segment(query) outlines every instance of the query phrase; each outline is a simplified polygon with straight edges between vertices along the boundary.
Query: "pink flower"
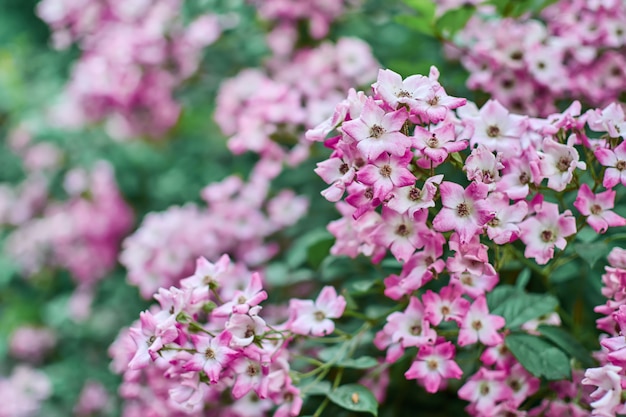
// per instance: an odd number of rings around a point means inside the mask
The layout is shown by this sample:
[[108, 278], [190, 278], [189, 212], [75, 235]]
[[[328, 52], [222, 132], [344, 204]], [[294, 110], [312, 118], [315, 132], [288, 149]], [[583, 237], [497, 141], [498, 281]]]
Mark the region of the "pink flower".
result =
[[576, 220], [567, 209], [563, 214], [559, 214], [559, 209], [557, 204], [547, 202], [543, 202], [535, 214], [525, 220], [519, 225], [521, 233], [520, 238], [526, 246], [524, 254], [527, 258], [534, 258], [538, 264], [546, 264], [554, 255], [554, 247], [564, 249], [568, 242], [564, 238], [576, 233]]
[[604, 166], [607, 167], [603, 180], [603, 186], [606, 188], [612, 188], [619, 183], [626, 186], [626, 140], [618, 145], [615, 149], [611, 150], [606, 148], [598, 148], [594, 153], [599, 162]]
[[398, 261], [404, 262], [408, 260], [415, 250], [424, 246], [424, 241], [422, 234], [425, 228], [424, 223], [428, 214], [424, 210], [423, 215], [417, 215], [412, 217], [407, 214], [402, 215], [388, 208], [384, 208], [382, 212], [382, 223], [373, 231], [373, 239], [376, 244], [387, 247]]
[[459, 185], [451, 182], [443, 182], [440, 186], [441, 196], [443, 207], [433, 220], [433, 227], [436, 231], [443, 232], [454, 230], [458, 232], [462, 243], [468, 242], [476, 234], [481, 232], [484, 225], [493, 218], [494, 214], [489, 208], [484, 200], [488, 192], [488, 186], [484, 184], [472, 182], [465, 190]]
[[528, 127], [527, 117], [510, 114], [509, 111], [496, 100], [489, 100], [479, 111], [478, 117], [469, 118], [463, 122], [473, 125], [473, 133], [470, 140], [471, 145], [482, 144], [492, 151], [501, 152], [505, 155], [515, 155], [521, 151], [521, 143], [520, 139]]
[[394, 312], [387, 317], [387, 322], [383, 329], [383, 331], [391, 336], [391, 341], [395, 343], [399, 341], [403, 348], [414, 346], [420, 346], [434, 343], [436, 339], [436, 332], [430, 328], [430, 323], [426, 320], [423, 304], [415, 297], [411, 297], [409, 305], [404, 312]]
[[497, 193], [493, 193], [487, 198], [490, 208], [495, 211], [495, 216], [487, 224], [487, 233], [490, 239], [500, 245], [515, 241], [519, 236], [520, 230], [518, 225], [528, 213], [527, 203], [524, 201], [520, 201], [513, 205], [509, 205], [508, 198], [501, 194]]
[[459, 285], [453, 281], [447, 286], [442, 288], [438, 293], [428, 290], [422, 297], [424, 305], [426, 317], [429, 322], [435, 326], [442, 322], [443, 320], [448, 321], [452, 320], [459, 324], [468, 312], [470, 305], [469, 301], [462, 297], [463, 292]]
[[480, 145], [473, 149], [471, 153], [467, 158], [464, 165], [463, 170], [466, 171], [468, 180], [483, 183], [489, 185], [490, 192], [496, 188], [496, 183], [500, 180], [500, 175], [499, 171], [505, 167], [500, 161], [500, 153], [496, 156], [487, 148], [483, 145]]
[[413, 140], [413, 144], [424, 158], [418, 160], [418, 165], [423, 168], [427, 168], [436, 167], [443, 163], [450, 153], [458, 152], [466, 148], [468, 144], [467, 141], [456, 140], [455, 126], [451, 123], [443, 123], [431, 131], [416, 125]]
[[485, 296], [479, 296], [470, 307], [462, 322], [458, 338], [458, 342], [459, 346], [464, 346], [475, 343], [478, 341], [487, 346], [494, 346], [502, 342], [504, 338], [496, 331], [505, 326], [505, 321], [503, 317], [489, 314]]
[[314, 336], [325, 336], [332, 333], [335, 327], [334, 323], [331, 319], [341, 318], [346, 306], [346, 299], [342, 296], [338, 296], [333, 286], [326, 286], [322, 290], [315, 301], [295, 299], [290, 300], [289, 308], [291, 316], [289, 326], [290, 330], [297, 334], [306, 335], [310, 334]]
[[160, 350], [167, 344], [175, 340], [178, 335], [177, 329], [171, 325], [175, 322], [170, 315], [160, 317], [166, 317], [166, 322], [159, 321], [159, 317], [152, 315], [150, 312], [146, 311], [140, 314], [141, 329], [133, 327], [129, 329], [130, 335], [135, 343], [137, 349], [132, 359], [128, 365], [130, 369], [140, 369], [146, 367], [150, 361], [156, 359]]
[[222, 369], [228, 365], [239, 353], [228, 347], [232, 338], [231, 332], [223, 331], [219, 336], [213, 337], [203, 334], [192, 334], [191, 338], [197, 352], [183, 365], [182, 369], [186, 371], [205, 372], [211, 383], [216, 383], [219, 379]]
[[404, 108], [387, 114], [373, 99], [369, 98], [365, 103], [360, 118], [346, 122], [342, 126], [342, 130], [358, 142], [357, 147], [369, 160], [373, 160], [377, 158], [384, 152], [388, 152], [396, 156], [400, 156], [404, 155], [411, 145], [411, 140], [406, 136], [400, 132], [408, 116]]
[[414, 184], [416, 180], [415, 176], [406, 168], [412, 157], [411, 151], [407, 151], [404, 155], [399, 157], [386, 154], [382, 154], [376, 159], [358, 171], [357, 175], [357, 179], [364, 184], [372, 186], [374, 199], [384, 200], [394, 188], [406, 186]]
[[609, 209], [613, 208], [616, 192], [612, 190], [608, 190], [598, 194], [594, 194], [587, 184], [583, 184], [579, 190], [576, 200], [573, 204], [582, 215], [587, 216], [587, 223], [598, 233], [605, 233], [608, 227], [617, 227], [626, 225], [626, 220]]
[[539, 162], [531, 165], [535, 178], [548, 178], [548, 187], [556, 191], [563, 191], [567, 184], [573, 179], [573, 171], [577, 168], [583, 170], [587, 168], [585, 162], [579, 161], [579, 155], [573, 145], [567, 145], [561, 144], [549, 138], [544, 138], [542, 147], [543, 152], [540, 155], [541, 158]]
[[426, 77], [421, 75], [412, 75], [403, 80], [400, 75], [388, 69], [384, 70], [380, 68], [377, 81], [373, 86], [375, 92], [381, 98], [390, 106], [395, 109], [400, 104], [407, 104], [412, 110], [416, 105], [418, 100], [422, 100], [432, 85], [430, 80]]
[[435, 206], [434, 198], [437, 190], [436, 184], [440, 184], [444, 176], [440, 174], [429, 178], [425, 181], [421, 190], [414, 186], [408, 186], [396, 188], [393, 192], [393, 196], [386, 205], [400, 214], [407, 212], [412, 217], [418, 210]]
[[484, 368], [480, 368], [480, 370], [475, 374], [459, 389], [458, 394], [459, 398], [472, 402], [471, 406], [478, 412], [477, 415], [485, 416], [494, 415], [496, 403], [507, 400], [511, 394], [511, 390], [504, 382], [506, 375], [505, 371], [494, 371]]
[[590, 395], [594, 401], [589, 404], [594, 410], [592, 415], [603, 416], [613, 416], [620, 412], [624, 411], [624, 407], [620, 406], [622, 402], [622, 379], [623, 369], [618, 366], [607, 364], [599, 368], [590, 368], [586, 370], [585, 377], [582, 381], [582, 384], [595, 386], [598, 388]]
[[434, 393], [438, 391], [440, 387], [442, 379], [460, 379], [463, 373], [462, 371], [453, 359], [455, 352], [454, 345], [450, 342], [446, 342], [433, 346], [424, 345], [419, 348], [417, 359], [405, 373], [406, 379], [418, 379], [424, 386], [429, 393]]

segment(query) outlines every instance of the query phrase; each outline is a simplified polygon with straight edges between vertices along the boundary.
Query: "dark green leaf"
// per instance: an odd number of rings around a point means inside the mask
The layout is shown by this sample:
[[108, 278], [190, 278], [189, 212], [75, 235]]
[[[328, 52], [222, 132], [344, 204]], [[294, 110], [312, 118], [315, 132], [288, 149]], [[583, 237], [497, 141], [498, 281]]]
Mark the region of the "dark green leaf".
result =
[[[293, 268], [300, 266], [309, 259], [309, 249], [315, 245], [323, 241], [326, 242], [330, 239], [333, 239], [332, 235], [325, 229], [314, 229], [295, 240], [288, 252], [287, 251], [286, 260], [288, 265]], [[312, 258], [316, 258], [315, 254]]]
[[514, 333], [507, 336], [505, 341], [506, 345], [520, 363], [532, 374], [537, 377], [544, 377], [549, 380], [559, 380], [571, 377], [571, 370], [569, 360], [566, 354], [560, 349], [539, 337], [527, 334]]
[[375, 416], [378, 414], [378, 402], [370, 390], [359, 384], [346, 384], [348, 385], [343, 385], [330, 392], [328, 398], [337, 405], [351, 411], [364, 412], [368, 412]]
[[497, 287], [492, 291], [487, 294], [486, 298], [488, 305], [490, 311], [492, 312], [501, 305], [509, 298], [513, 296], [519, 292], [515, 287], [508, 285], [502, 285]]
[[592, 268], [598, 260], [607, 256], [610, 250], [610, 249], [607, 243], [603, 241], [599, 242], [587, 243], [576, 243], [574, 246], [576, 253], [584, 260], [588, 263], [591, 268]]
[[319, 395], [327, 395], [331, 391], [332, 385], [327, 381], [319, 381], [312, 384], [312, 386], [304, 385], [304, 389], [306, 390], [306, 395], [312, 395], [310, 396]]
[[525, 268], [527, 269], [522, 270], [516, 279], [516, 288], [523, 290], [527, 285], [530, 279], [532, 274], [530, 268]]
[[318, 358], [324, 362], [339, 362], [343, 360], [345, 356], [347, 350], [340, 344], [321, 350], [318, 354]]
[[572, 335], [563, 328], [555, 326], [541, 325], [537, 328], [541, 334], [563, 350], [568, 353], [573, 357], [577, 359], [587, 368], [595, 366], [594, 362], [589, 353]]
[[495, 315], [499, 315], [505, 318], [506, 322], [506, 327], [510, 329], [520, 326], [528, 321], [543, 315], [553, 312], [558, 305], [558, 300], [553, 296], [546, 294], [530, 294], [518, 290], [516, 293], [511, 295], [506, 301], [489, 312]]

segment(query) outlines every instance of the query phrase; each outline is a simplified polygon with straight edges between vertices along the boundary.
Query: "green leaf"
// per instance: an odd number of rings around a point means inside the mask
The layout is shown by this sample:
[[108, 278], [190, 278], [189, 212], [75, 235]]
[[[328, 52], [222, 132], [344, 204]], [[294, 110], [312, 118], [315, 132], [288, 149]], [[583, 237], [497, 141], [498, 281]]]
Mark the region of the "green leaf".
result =
[[492, 291], [487, 294], [486, 298], [490, 312], [492, 312], [497, 308], [504, 303], [511, 297], [518, 293], [518, 289], [512, 286], [508, 285], [502, 285], [497, 287]]
[[506, 322], [506, 328], [512, 329], [522, 325], [528, 321], [543, 315], [553, 312], [558, 305], [558, 301], [554, 296], [547, 294], [530, 294], [518, 290], [516, 293], [511, 295], [506, 301], [489, 312], [495, 315], [499, 315], [505, 318]]
[[576, 243], [574, 246], [576, 253], [584, 260], [588, 263], [591, 268], [592, 268], [598, 260], [607, 256], [609, 252], [609, 246], [606, 242], [602, 241], [603, 242], [585, 243]]
[[527, 285], [530, 279], [532, 274], [530, 269], [526, 268], [517, 276], [516, 281], [516, 288], [523, 290]]
[[353, 358], [342, 360], [335, 365], [338, 367], [350, 368], [355, 369], [368, 369], [374, 367], [378, 365], [378, 361], [374, 357], [368, 356], [363, 356], [355, 359]]
[[322, 350], [318, 352], [318, 358], [324, 362], [339, 362], [344, 360], [346, 352], [346, 348], [343, 348], [342, 343]]
[[451, 37], [452, 36], [461, 29], [464, 28], [467, 22], [475, 12], [475, 7], [472, 5], [465, 5], [459, 8], [450, 10], [443, 14], [437, 21], [435, 25], [437, 32], [447, 37]]
[[579, 231], [577, 232], [576, 236], [576, 240], [578, 240], [584, 243], [590, 243], [594, 241], [601, 236], [590, 227], [584, 227]]
[[349, 284], [349, 290], [357, 295], [360, 294], [366, 293], [376, 282], [375, 280], [369, 279], [365, 279], [361, 280], [355, 281]]
[[549, 278], [550, 282], [557, 284], [565, 282], [580, 276], [580, 268], [581, 266], [579, 262], [569, 262], [565, 264], [558, 267], [555, 271], [550, 274]]
[[310, 396], [321, 395], [328, 395], [332, 387], [329, 381], [319, 381], [310, 386], [310, 388], [307, 384], [304, 388], [306, 391], [306, 395], [312, 395]]
[[544, 325], [539, 325], [538, 330], [543, 336], [552, 342], [564, 351], [571, 355], [571, 357], [578, 359], [584, 367], [589, 368], [595, 366], [595, 364], [589, 353], [571, 334], [561, 327]]
[[378, 402], [370, 390], [359, 384], [346, 384], [348, 385], [342, 385], [329, 393], [328, 398], [337, 405], [351, 411], [363, 412], [367, 412], [375, 416], [378, 416]]
[[[323, 241], [325, 245], [330, 240], [334, 239], [330, 233], [325, 229], [319, 228], [320, 229], [315, 229], [307, 233], [295, 240], [286, 255], [286, 262], [292, 269], [302, 265], [311, 258], [315, 261], [319, 259], [319, 254], [308, 255], [311, 248], [316, 248], [316, 245]], [[320, 259], [318, 263], [322, 263]], [[317, 247], [318, 251], [321, 248]], [[324, 256], [328, 254], [328, 251]]]
[[549, 380], [559, 380], [571, 377], [571, 370], [569, 360], [566, 354], [560, 349], [539, 337], [527, 334], [514, 333], [507, 336], [505, 340], [506, 345], [516, 358], [522, 365], [527, 370], [536, 377], [544, 377]]
[[396, 19], [399, 23], [408, 27], [416, 31], [430, 36], [434, 36], [434, 23], [436, 7], [435, 3], [430, 0], [404, 0], [405, 3], [414, 10], [417, 11], [418, 15], [401, 15], [396, 17]]

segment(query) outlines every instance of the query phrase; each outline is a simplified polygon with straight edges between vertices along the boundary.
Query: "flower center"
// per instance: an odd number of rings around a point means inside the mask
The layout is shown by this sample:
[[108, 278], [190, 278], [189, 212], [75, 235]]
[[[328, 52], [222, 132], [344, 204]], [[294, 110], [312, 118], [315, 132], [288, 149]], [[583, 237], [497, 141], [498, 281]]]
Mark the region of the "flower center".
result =
[[431, 137], [427, 140], [427, 145], [431, 148], [436, 148], [439, 146], [439, 142], [438, 139], [434, 133], [433, 133]]
[[412, 187], [409, 192], [408, 196], [409, 200], [413, 201], [417, 201], [421, 199], [422, 193], [423, 192], [419, 189], [415, 187]]
[[324, 312], [317, 310], [314, 314], [315, 319], [319, 322], [323, 321], [326, 317], [324, 313]]
[[554, 242], [556, 240], [556, 236], [554, 232], [550, 230], [545, 230], [541, 232], [541, 238], [543, 242], [548, 243]]
[[572, 160], [571, 158], [567, 157], [561, 157], [558, 162], [556, 166], [561, 172], [566, 172], [569, 168], [571, 164]]
[[469, 206], [465, 203], [460, 203], [457, 207], [457, 215], [460, 217], [468, 217], [470, 214], [470, 210]]
[[405, 97], [410, 97], [412, 96], [408, 91], [404, 90], [400, 90], [400, 91], [396, 93], [396, 97], [400, 98]]
[[472, 328], [477, 331], [481, 330], [483, 326], [481, 321], [480, 320], [476, 320], [472, 322]]
[[414, 324], [410, 329], [410, 333], [415, 336], [420, 335], [422, 332], [422, 326], [419, 324]]
[[154, 336], [152, 336], [148, 339], [146, 343], [149, 348], [156, 340], [156, 336], [152, 335]]
[[238, 297], [237, 302], [239, 304], [245, 304], [247, 300], [245, 296], [242, 295]]
[[490, 391], [489, 385], [485, 383], [482, 383], [480, 387], [480, 394], [484, 396], [488, 395]]
[[427, 102], [431, 106], [435, 106], [439, 104], [439, 96], [435, 96]]
[[246, 371], [247, 375], [252, 376], [254, 376], [258, 374], [260, 370], [257, 364], [250, 363], [247, 368]]
[[349, 169], [349, 165], [345, 163], [344, 163], [340, 166], [339, 170], [341, 174], [343, 174], [347, 173]]
[[247, 326], [244, 336], [244, 338], [247, 338], [252, 337], [255, 335], [255, 331], [254, 330], [251, 326]]
[[495, 217], [487, 223], [488, 226], [493, 227], [498, 227], [501, 223], [500, 219], [499, 219], [496, 217]]
[[211, 348], [207, 348], [205, 352], [205, 358], [208, 359], [215, 359], [216, 357], [215, 351]]
[[442, 315], [446, 316], [450, 314], [450, 308], [447, 306], [442, 306], [440, 312], [441, 310]]
[[508, 384], [514, 392], [518, 392], [522, 387], [521, 383], [517, 380], [514, 380], [510, 381], [509, 384]]
[[526, 172], [522, 172], [519, 177], [519, 182], [524, 185], [529, 183], [530, 181], [530, 175]]
[[370, 200], [373, 198], [373, 191], [371, 187], [368, 187], [364, 192], [364, 197]]
[[392, 170], [391, 166], [387, 164], [381, 167], [379, 171], [380, 175], [386, 178], [388, 178], [391, 176]]
[[595, 204], [591, 206], [590, 210], [592, 214], [597, 215], [601, 213], [602, 212], [602, 208], [597, 204]]
[[466, 273], [465, 273], [461, 276], [460, 281], [464, 284], [470, 286], [474, 285], [473, 284], [473, 279], [471, 275]]
[[395, 233], [400, 236], [403, 237], [405, 237], [409, 235], [410, 233], [411, 232], [409, 227], [406, 227], [408, 226], [404, 224], [400, 224], [397, 228]]
[[496, 125], [490, 125], [487, 129], [487, 134], [489, 137], [494, 138], [498, 137], [500, 134], [500, 128]]
[[427, 361], [427, 365], [429, 370], [434, 371], [438, 369], [438, 363], [435, 359], [431, 359]]
[[370, 129], [370, 137], [377, 139], [383, 136], [385, 132], [385, 130], [382, 126], [375, 124]]
[[622, 160], [619, 160], [616, 164], [615, 168], [619, 170], [620, 171], [624, 171], [622, 170], [626, 169], [626, 161]]

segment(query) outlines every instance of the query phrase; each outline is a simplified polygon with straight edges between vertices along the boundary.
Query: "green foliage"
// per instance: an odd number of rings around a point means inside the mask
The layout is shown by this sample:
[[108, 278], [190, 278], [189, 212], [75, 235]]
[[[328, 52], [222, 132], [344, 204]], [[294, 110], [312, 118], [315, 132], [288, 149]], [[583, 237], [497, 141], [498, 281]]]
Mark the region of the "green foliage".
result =
[[539, 377], [544, 377], [549, 380], [557, 380], [571, 377], [571, 370], [569, 360], [566, 354], [560, 349], [539, 337], [523, 333], [512, 333], [507, 336], [505, 340], [506, 345], [520, 363], [533, 375]]
[[524, 292], [518, 288], [503, 285], [496, 288], [488, 294], [487, 299], [491, 314], [498, 315], [504, 317], [506, 321], [506, 328], [515, 329], [528, 321], [553, 312], [558, 305], [558, 301], [554, 296], [547, 294], [532, 294]]
[[328, 398], [334, 403], [350, 411], [366, 412], [376, 416], [378, 415], [378, 403], [376, 399], [369, 389], [359, 384], [349, 384], [340, 386], [329, 393]]

